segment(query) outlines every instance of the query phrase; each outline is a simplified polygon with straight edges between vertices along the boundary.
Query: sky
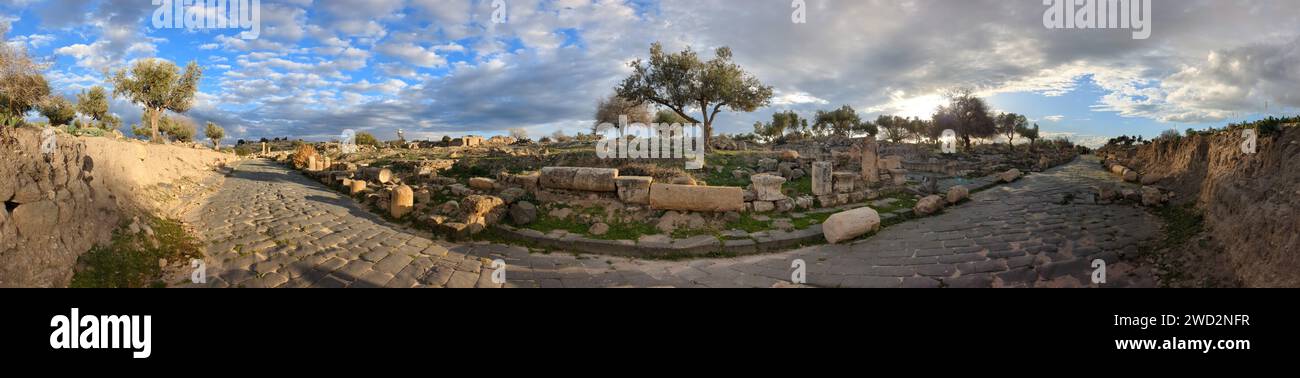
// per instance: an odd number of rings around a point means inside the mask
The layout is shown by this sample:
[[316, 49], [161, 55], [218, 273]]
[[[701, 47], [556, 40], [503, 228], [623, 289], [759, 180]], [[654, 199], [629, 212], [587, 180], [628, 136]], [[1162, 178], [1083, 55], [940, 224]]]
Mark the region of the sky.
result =
[[[972, 87], [998, 111], [1021, 113], [1040, 125], [1047, 137], [1063, 136], [1093, 147], [1119, 134], [1152, 137], [1167, 129], [1205, 128], [1272, 115], [1295, 115], [1300, 101], [1300, 0], [1153, 0], [1149, 39], [1135, 39], [1131, 29], [1048, 29], [1043, 20], [1048, 6], [1041, 0], [498, 0], [261, 0], [258, 38], [242, 39], [238, 29], [156, 27], [152, 0], [0, 0], [0, 29], [10, 29], [0, 40], [22, 47], [50, 64], [45, 73], [56, 93], [69, 97], [95, 85], [106, 86], [105, 74], [146, 58], [162, 58], [179, 64], [196, 61], [205, 69], [195, 107], [184, 116], [225, 126], [229, 140], [280, 136], [327, 141], [347, 129], [370, 132], [383, 139], [395, 139], [400, 128], [408, 139], [437, 139], [444, 135], [498, 135], [520, 127], [536, 138], [561, 130], [569, 134], [590, 129], [596, 103], [630, 73], [629, 61], [647, 57], [650, 44], [658, 40], [673, 52], [689, 47], [708, 58], [717, 47], [730, 46], [739, 65], [776, 90], [771, 105], [751, 113], [723, 112], [714, 126], [718, 133], [748, 133], [754, 121], [769, 121], [772, 113], [792, 109], [810, 118], [816, 110], [851, 105], [869, 120], [882, 113], [929, 118], [947, 88]], [[110, 108], [129, 125], [139, 122], [141, 109], [120, 98]], [[802, 9], [805, 23], [792, 22], [792, 15]]]

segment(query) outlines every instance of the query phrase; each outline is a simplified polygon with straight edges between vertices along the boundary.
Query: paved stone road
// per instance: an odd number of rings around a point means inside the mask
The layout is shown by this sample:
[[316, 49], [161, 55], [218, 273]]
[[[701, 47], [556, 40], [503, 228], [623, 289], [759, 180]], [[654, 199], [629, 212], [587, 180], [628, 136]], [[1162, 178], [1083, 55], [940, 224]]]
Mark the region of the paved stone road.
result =
[[[592, 255], [529, 253], [526, 248], [488, 243], [455, 244], [431, 240], [429, 234], [397, 227], [357, 207], [350, 199], [296, 173], [263, 160], [242, 164], [205, 206], [192, 214], [189, 220], [207, 239], [207, 264], [210, 286], [224, 287], [790, 287], [793, 260], [804, 260], [808, 287], [949, 287], [1084, 286], [1093, 270], [1088, 264], [1097, 257], [1110, 262], [1107, 286], [1150, 286], [1151, 280], [1115, 258], [1121, 253], [1136, 253], [1138, 243], [1156, 235], [1156, 220], [1141, 209], [1127, 206], [1089, 204], [1093, 184], [1116, 181], [1093, 162], [1082, 160], [973, 195], [972, 201], [932, 217], [893, 226], [868, 239], [848, 245], [815, 246], [782, 253], [735, 258], [680, 261], [651, 261]], [[507, 264], [505, 285], [492, 284], [493, 259], [503, 259]], [[1067, 204], [1063, 200], [1066, 193], [1076, 193], [1077, 200]]]

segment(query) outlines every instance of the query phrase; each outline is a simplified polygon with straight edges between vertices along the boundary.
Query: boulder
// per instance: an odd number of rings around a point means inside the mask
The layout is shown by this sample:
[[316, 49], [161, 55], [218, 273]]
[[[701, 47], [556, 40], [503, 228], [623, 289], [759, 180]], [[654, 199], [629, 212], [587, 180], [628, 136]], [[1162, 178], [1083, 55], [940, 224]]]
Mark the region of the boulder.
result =
[[948, 189], [946, 199], [949, 205], [954, 205], [968, 198], [969, 198], [969, 190], [965, 186], [957, 185]]
[[753, 211], [756, 212], [761, 213], [774, 211], [776, 207], [772, 201], [752, 201]]
[[635, 176], [620, 176], [615, 179], [619, 199], [626, 204], [633, 204], [644, 205], [650, 203], [650, 188], [653, 182], [653, 177]]
[[699, 214], [695, 213], [683, 213], [675, 211], [668, 211], [656, 222], [656, 228], [664, 234], [672, 234], [676, 229], [680, 228], [697, 229], [702, 228], [707, 225], [707, 221]]
[[490, 223], [489, 216], [496, 209], [504, 205], [504, 201], [497, 197], [484, 195], [472, 195], [464, 198], [461, 202], [461, 208], [462, 218], [469, 224], [480, 224], [485, 226]]
[[715, 212], [740, 211], [744, 210], [743, 192], [741, 188], [729, 187], [690, 186], [653, 183], [650, 189], [650, 208], [658, 210], [673, 210]]
[[884, 157], [879, 160], [879, 168], [887, 170], [902, 169], [902, 156], [892, 155]]
[[917, 203], [913, 208], [914, 213], [919, 216], [924, 216], [932, 214], [941, 210], [944, 206], [944, 198], [937, 195], [933, 195], [922, 198]]
[[495, 189], [497, 184], [495, 180], [488, 178], [479, 177], [469, 178], [468, 183], [471, 188], [484, 191], [490, 191]]
[[1013, 169], [997, 174], [1000, 180], [1005, 183], [1010, 183], [1015, 181], [1019, 179], [1023, 175], [1021, 171], [1013, 168]]
[[507, 204], [512, 204], [525, 197], [527, 193], [523, 188], [513, 187], [502, 191], [497, 195]]
[[1113, 201], [1119, 199], [1121, 195], [1120, 194], [1113, 185], [1102, 185], [1097, 188], [1097, 200], [1102, 201]]
[[618, 169], [574, 167], [546, 167], [541, 170], [540, 183], [543, 188], [601, 192], [615, 192], [617, 188], [615, 180], [618, 175]]
[[813, 207], [814, 203], [814, 198], [810, 196], [800, 196], [794, 200], [794, 204], [796, 208], [801, 209], [809, 209]]
[[513, 224], [519, 225], [529, 225], [537, 219], [537, 207], [532, 203], [525, 201], [521, 201], [511, 206], [509, 210], [509, 215]]
[[800, 156], [798, 152], [793, 150], [785, 150], [781, 152], [780, 159], [784, 161], [793, 161], [798, 160]]
[[811, 185], [813, 195], [820, 196], [829, 195], [833, 193], [833, 180], [832, 163], [820, 161], [812, 163], [812, 181]]
[[1124, 171], [1122, 176], [1124, 181], [1129, 182], [1135, 182], [1133, 183], [1139, 182], [1139, 175], [1137, 172], [1130, 169]]
[[460, 208], [459, 203], [453, 200], [450, 200], [439, 206], [438, 212], [445, 215], [452, 215], [456, 214], [460, 212]]
[[1141, 190], [1142, 205], [1150, 207], [1159, 206], [1164, 203], [1165, 198], [1160, 189], [1150, 186], [1144, 186]]
[[868, 207], [863, 207], [856, 209], [833, 214], [822, 223], [822, 230], [827, 242], [833, 244], [854, 239], [867, 233], [879, 230], [881, 223], [880, 215], [874, 210]]
[[782, 192], [782, 187], [786, 180], [785, 178], [769, 174], [759, 174], [751, 176], [751, 180], [756, 200], [761, 201], [775, 201], [787, 198]]
[[589, 228], [588, 233], [591, 235], [599, 236], [604, 235], [609, 232], [610, 226], [604, 223], [595, 223]]
[[777, 201], [772, 201], [775, 206], [775, 211], [783, 213], [789, 212], [795, 208], [794, 200], [789, 198], [785, 198]]
[[395, 219], [400, 219], [411, 212], [414, 206], [414, 194], [412, 188], [406, 185], [402, 185], [393, 190], [390, 201], [390, 216]]

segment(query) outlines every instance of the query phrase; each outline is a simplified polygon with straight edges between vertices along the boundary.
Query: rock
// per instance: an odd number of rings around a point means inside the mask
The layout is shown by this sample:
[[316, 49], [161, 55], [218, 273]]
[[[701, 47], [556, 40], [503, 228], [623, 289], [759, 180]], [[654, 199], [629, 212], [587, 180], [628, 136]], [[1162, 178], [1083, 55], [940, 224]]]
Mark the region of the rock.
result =
[[839, 203], [837, 195], [832, 194], [830, 195], [815, 196], [819, 207], [831, 207], [838, 206]]
[[1135, 182], [1133, 183], [1139, 182], [1139, 175], [1137, 172], [1130, 169], [1123, 172], [1123, 180], [1127, 182]]
[[947, 192], [946, 200], [950, 205], [954, 205], [968, 198], [969, 198], [969, 189], [961, 185], [957, 185], [950, 188]]
[[810, 196], [800, 196], [794, 200], [795, 207], [799, 209], [809, 209], [813, 207], [814, 203], [814, 198]]
[[1149, 207], [1160, 206], [1164, 201], [1164, 197], [1159, 188], [1149, 186], [1145, 186], [1141, 188], [1142, 204]]
[[414, 204], [414, 194], [412, 189], [406, 185], [402, 185], [393, 190], [390, 202], [390, 215], [395, 219], [400, 219], [412, 211]]
[[619, 199], [626, 204], [632, 204], [645, 205], [650, 203], [650, 188], [653, 182], [653, 177], [633, 176], [622, 176], [615, 179]]
[[779, 176], [788, 179], [792, 177], [795, 163], [791, 162], [783, 162], [779, 163], [777, 171]]
[[657, 210], [672, 210], [714, 212], [743, 211], [744, 207], [743, 189], [735, 187], [690, 186], [653, 183], [650, 189], [650, 208]]
[[671, 179], [669, 183], [675, 185], [695, 186], [699, 183], [692, 177], [688, 176], [678, 176]]
[[776, 207], [774, 203], [770, 201], [754, 201], [752, 204], [754, 212], [762, 213], [774, 211]]
[[944, 206], [944, 198], [937, 195], [933, 195], [922, 198], [917, 203], [913, 208], [914, 213], [919, 216], [924, 216], [932, 214], [941, 210]]
[[784, 161], [793, 161], [798, 160], [800, 156], [798, 152], [793, 150], [785, 150], [781, 152], [780, 159]]
[[778, 162], [776, 159], [766, 158], [762, 158], [757, 162], [761, 172], [767, 172], [776, 171]]
[[19, 205], [13, 210], [10, 216], [14, 224], [19, 235], [29, 238], [43, 234], [53, 234], [57, 231], [52, 228], [59, 222], [58, 216], [59, 210], [55, 202], [47, 200], [42, 200]]
[[1022, 176], [1022, 172], [1018, 169], [1013, 169], [997, 174], [1000, 180], [1005, 183], [1009, 183], [1013, 182], [1017, 180]]
[[530, 224], [537, 219], [537, 207], [532, 203], [525, 201], [521, 201], [511, 206], [509, 212], [512, 223], [522, 226]]
[[739, 180], [746, 179], [751, 176], [751, 172], [741, 169], [737, 169], [732, 171], [733, 178]]
[[495, 189], [497, 184], [495, 180], [488, 178], [478, 177], [474, 177], [469, 179], [468, 183], [471, 188], [484, 191], [490, 191]]
[[782, 185], [787, 181], [784, 178], [769, 174], [760, 174], [751, 176], [751, 180], [756, 200], [761, 201], [775, 201], [787, 198], [782, 192]]
[[1142, 175], [1140, 179], [1140, 185], [1152, 185], [1157, 183], [1161, 180], [1154, 175]]
[[820, 162], [813, 162], [812, 169], [812, 193], [816, 196], [821, 196], [833, 194], [833, 175], [832, 168], [833, 166], [831, 162]]
[[1141, 202], [1141, 194], [1136, 190], [1129, 188], [1125, 188], [1120, 191], [1122, 199], [1134, 202]]
[[559, 219], [566, 219], [573, 214], [573, 210], [569, 208], [560, 208], [558, 209], [554, 209], [549, 212], [548, 216]]
[[863, 207], [843, 212], [832, 215], [822, 223], [822, 230], [827, 242], [833, 244], [853, 239], [873, 231], [879, 230], [881, 223], [880, 215], [874, 210], [868, 207]]
[[777, 219], [772, 222], [772, 228], [777, 229], [788, 232], [794, 230], [794, 225], [790, 219], [783, 218], [781, 219]]
[[459, 203], [453, 200], [450, 200], [439, 206], [438, 212], [445, 215], [452, 215], [456, 214], [460, 212], [460, 208]]
[[699, 214], [695, 213], [683, 213], [675, 211], [668, 211], [660, 218], [655, 227], [665, 235], [673, 233], [676, 229], [681, 228], [697, 229], [705, 227], [707, 224], [706, 220]]
[[595, 223], [589, 228], [588, 233], [592, 235], [599, 236], [604, 235], [608, 232], [610, 228], [607, 224], [603, 223]]
[[787, 197], [777, 201], [773, 201], [776, 211], [784, 213], [793, 210], [795, 206], [793, 200]]
[[618, 169], [574, 167], [546, 167], [541, 170], [540, 183], [541, 187], [546, 188], [601, 192], [615, 192], [617, 188], [615, 180], [618, 175]]
[[363, 180], [352, 180], [350, 184], [349, 191], [350, 195], [356, 195], [364, 191], [367, 186], [367, 182]]
[[512, 187], [502, 191], [497, 195], [507, 204], [512, 204], [527, 196], [528, 193], [522, 188]]
[[1120, 194], [1113, 185], [1102, 185], [1097, 188], [1097, 197], [1098, 201], [1112, 201], [1120, 198]]
[[796, 169], [792, 169], [790, 175], [789, 179], [792, 180], [798, 180], [805, 176], [806, 174], [804, 170], [800, 168], [794, 168]]
[[474, 190], [464, 185], [458, 183], [448, 186], [448, 187], [452, 194], [458, 196], [466, 196], [474, 194]]
[[455, 241], [464, 240], [471, 236], [473, 233], [468, 224], [456, 222], [446, 222], [439, 225], [438, 226], [439, 233], [444, 235], [449, 239]]
[[461, 202], [461, 211], [467, 224], [473, 224], [480, 223], [487, 226], [488, 214], [504, 205], [504, 201], [498, 197], [483, 195], [472, 195], [464, 198]]
[[879, 161], [879, 168], [887, 170], [902, 169], [902, 157], [895, 155], [891, 155], [883, 157]]

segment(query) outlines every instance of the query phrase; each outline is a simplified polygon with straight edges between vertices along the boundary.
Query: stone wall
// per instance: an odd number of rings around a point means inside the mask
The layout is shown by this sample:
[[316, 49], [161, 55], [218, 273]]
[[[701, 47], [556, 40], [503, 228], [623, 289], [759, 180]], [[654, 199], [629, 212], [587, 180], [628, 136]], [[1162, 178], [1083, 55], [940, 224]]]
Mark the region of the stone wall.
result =
[[1227, 255], [1233, 273], [1244, 285], [1256, 287], [1300, 287], [1300, 215], [1300, 165], [1300, 129], [1289, 127], [1276, 135], [1258, 137], [1257, 154], [1244, 154], [1240, 148], [1243, 139], [1239, 132], [1191, 136], [1134, 147], [1124, 148], [1107, 147], [1097, 152], [1105, 161], [1136, 171], [1140, 182], [1175, 192], [1174, 203], [1193, 203], [1204, 212], [1206, 229]]
[[210, 150], [145, 144], [141, 142], [92, 137], [75, 137], [58, 132], [55, 151], [47, 157], [40, 149], [40, 130], [32, 128], [0, 128], [0, 200], [5, 204], [0, 210], [0, 287], [63, 287], [70, 282], [77, 258], [96, 244], [108, 243], [114, 230], [122, 220], [137, 214], [175, 215], [188, 201], [159, 200], [158, 191], [166, 189], [171, 196], [187, 190], [176, 182], [195, 183], [213, 175], [211, 168], [235, 157]]

